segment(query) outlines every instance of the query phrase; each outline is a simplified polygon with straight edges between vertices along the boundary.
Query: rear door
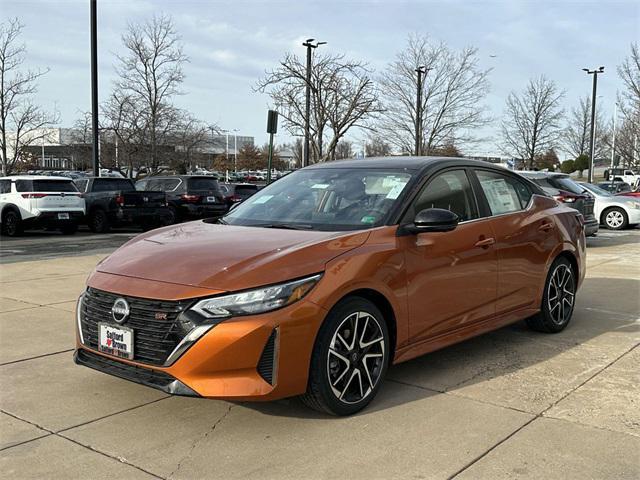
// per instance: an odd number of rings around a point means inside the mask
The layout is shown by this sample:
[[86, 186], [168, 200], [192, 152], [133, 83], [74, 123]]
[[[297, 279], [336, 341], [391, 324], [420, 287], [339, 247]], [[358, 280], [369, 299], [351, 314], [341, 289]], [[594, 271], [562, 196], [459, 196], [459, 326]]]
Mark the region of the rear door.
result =
[[491, 226], [495, 236], [498, 268], [498, 280], [496, 314], [501, 314], [529, 307], [536, 307], [541, 283], [545, 278], [547, 261], [557, 243], [558, 232], [553, 217], [546, 214], [549, 200], [540, 196], [534, 196], [532, 188], [525, 182], [512, 175], [491, 170], [474, 169], [477, 180], [484, 197], [482, 201], [490, 216]]
[[19, 192], [23, 192], [22, 196], [30, 200], [31, 210], [36, 209], [42, 211], [54, 211], [77, 210], [84, 209], [84, 199], [82, 199], [80, 193], [71, 179], [35, 179], [28, 181], [16, 181], [16, 187]]
[[199, 197], [193, 201], [193, 203], [206, 205], [209, 204], [225, 204], [224, 197], [218, 185], [217, 179], [210, 177], [191, 177], [186, 180], [187, 183], [186, 188], [188, 196]]

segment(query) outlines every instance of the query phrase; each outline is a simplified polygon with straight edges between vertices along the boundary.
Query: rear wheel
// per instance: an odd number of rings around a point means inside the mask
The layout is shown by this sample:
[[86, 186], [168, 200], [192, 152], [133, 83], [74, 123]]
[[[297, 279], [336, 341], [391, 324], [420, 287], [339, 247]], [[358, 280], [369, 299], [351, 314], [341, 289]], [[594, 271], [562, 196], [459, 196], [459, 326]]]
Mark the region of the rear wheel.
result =
[[3, 215], [2, 220], [2, 224], [1, 228], [2, 234], [10, 237], [19, 236], [22, 232], [22, 221], [19, 213], [13, 210], [9, 210]]
[[109, 221], [107, 215], [105, 211], [100, 209], [96, 209], [90, 214], [88, 222], [89, 227], [92, 232], [97, 233], [105, 233], [109, 231], [110, 227]]
[[378, 308], [368, 300], [358, 297], [353, 297], [345, 300], [336, 306], [328, 315], [318, 334], [311, 361], [307, 393], [300, 398], [306, 405], [318, 411], [335, 415], [348, 415], [353, 414], [366, 407], [377, 393], [385, 376], [389, 359], [389, 333], [382, 314]]
[[605, 211], [602, 216], [602, 222], [608, 229], [615, 230], [622, 230], [628, 226], [628, 216], [624, 209], [617, 207], [613, 207]]
[[554, 261], [551, 267], [545, 284], [545, 288], [540, 312], [534, 316], [527, 319], [527, 323], [529, 327], [535, 330], [547, 333], [556, 333], [561, 331], [567, 326], [571, 319], [574, 307], [576, 288], [577, 290], [577, 281], [575, 273], [569, 261], [565, 257], [560, 257]]

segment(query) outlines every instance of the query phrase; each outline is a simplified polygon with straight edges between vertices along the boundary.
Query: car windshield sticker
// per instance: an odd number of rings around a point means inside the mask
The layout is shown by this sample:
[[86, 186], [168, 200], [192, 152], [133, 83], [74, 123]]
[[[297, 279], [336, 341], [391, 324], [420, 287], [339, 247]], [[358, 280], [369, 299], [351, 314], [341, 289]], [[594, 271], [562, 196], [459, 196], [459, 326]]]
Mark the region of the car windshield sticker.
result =
[[361, 223], [369, 224], [374, 224], [376, 219], [375, 216], [368, 215], [363, 217], [362, 216]]
[[391, 188], [386, 197], [388, 199], [393, 199], [393, 200], [397, 199], [400, 194], [405, 186], [406, 182], [402, 183], [398, 183], [394, 186]]
[[273, 198], [273, 195], [262, 195], [262, 196], [254, 200], [253, 204], [263, 204], [267, 202], [272, 198]]
[[498, 214], [511, 211], [519, 210], [521, 208], [516, 204], [516, 200], [512, 194], [512, 192], [507, 183], [504, 179], [494, 179], [490, 180], [482, 181], [482, 185], [485, 192], [493, 214]]
[[315, 189], [325, 189], [329, 187], [329, 185], [327, 184], [315, 184], [310, 188]]

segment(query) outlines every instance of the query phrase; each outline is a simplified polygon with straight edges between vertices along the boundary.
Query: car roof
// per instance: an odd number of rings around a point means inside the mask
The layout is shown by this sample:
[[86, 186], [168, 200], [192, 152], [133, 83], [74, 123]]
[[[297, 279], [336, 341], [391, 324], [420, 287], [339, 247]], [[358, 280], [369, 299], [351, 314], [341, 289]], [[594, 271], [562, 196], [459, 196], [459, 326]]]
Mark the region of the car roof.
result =
[[378, 168], [401, 169], [420, 171], [432, 167], [442, 165], [488, 167], [505, 170], [503, 168], [488, 162], [455, 157], [407, 156], [393, 156], [391, 157], [370, 157], [359, 159], [349, 159], [318, 163], [309, 166], [304, 168], [310, 169], [325, 168], [361, 168], [365, 169]]
[[518, 171], [514, 172], [523, 176], [531, 178], [544, 178], [553, 177], [570, 178], [570, 175], [563, 173], [555, 172], [533, 171]]
[[86, 180], [97, 179], [116, 180], [132, 180], [132, 179], [125, 177], [120, 177], [100, 176], [88, 176], [84, 177], [81, 177], [73, 180]]
[[72, 181], [71, 177], [59, 176], [54, 176], [32, 175], [16, 175], [12, 176], [0, 177], [0, 180], [7, 180], [7, 179], [15, 181], [16, 180], [61, 180]]

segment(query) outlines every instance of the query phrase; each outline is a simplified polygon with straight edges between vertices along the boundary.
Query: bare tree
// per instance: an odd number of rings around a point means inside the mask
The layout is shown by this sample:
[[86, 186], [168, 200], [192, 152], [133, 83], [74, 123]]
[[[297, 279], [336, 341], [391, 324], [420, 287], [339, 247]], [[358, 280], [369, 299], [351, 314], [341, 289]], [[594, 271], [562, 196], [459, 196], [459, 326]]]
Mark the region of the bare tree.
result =
[[335, 156], [334, 154], [335, 159], [345, 159], [352, 158], [354, 154], [353, 153], [353, 144], [350, 140], [342, 139], [337, 145], [335, 151]]
[[537, 156], [555, 147], [559, 140], [561, 133], [561, 123], [564, 113], [559, 104], [565, 93], [559, 91], [555, 83], [543, 76], [530, 80], [526, 88], [521, 93], [511, 92], [507, 98], [505, 111], [501, 126], [502, 142], [501, 147], [504, 153], [523, 160], [527, 168], [533, 168]]
[[489, 118], [485, 114], [486, 108], [482, 103], [489, 91], [488, 70], [480, 69], [477, 49], [470, 47], [455, 51], [443, 43], [433, 43], [425, 35], [410, 35], [405, 49], [398, 53], [380, 78], [381, 90], [385, 111], [376, 129], [402, 153], [414, 152], [417, 115], [416, 104], [417, 82], [416, 68], [423, 65], [427, 70], [422, 86], [422, 152], [428, 155], [431, 150], [446, 144], [461, 144], [473, 142], [475, 138], [473, 131], [489, 122]]
[[150, 151], [150, 165], [153, 170], [159, 166], [158, 147], [164, 135], [171, 129], [171, 121], [175, 119], [175, 110], [171, 103], [172, 97], [180, 93], [179, 88], [184, 79], [182, 65], [189, 60], [184, 53], [179, 36], [176, 32], [171, 18], [167, 16], [154, 16], [151, 20], [141, 24], [129, 24], [127, 32], [123, 35], [122, 40], [127, 51], [126, 55], [118, 56], [117, 72], [120, 77], [115, 87], [117, 98], [129, 98], [129, 104], [137, 108], [141, 108], [144, 113]]
[[[338, 142], [353, 127], [367, 128], [367, 121], [381, 111], [377, 93], [366, 64], [358, 61], [348, 60], [342, 55], [323, 54], [315, 57], [311, 74], [311, 110], [310, 129], [312, 162], [325, 161], [333, 159]], [[292, 136], [302, 136], [305, 122], [306, 64], [293, 54], [287, 54], [276, 69], [266, 72], [265, 76], [257, 82], [256, 89], [269, 95], [283, 118], [283, 125]]]
[[[589, 96], [579, 98], [579, 104], [572, 108], [567, 119], [567, 125], [562, 135], [563, 150], [574, 159], [583, 154], [590, 155], [590, 149], [591, 107], [591, 100]], [[603, 118], [602, 110], [598, 110], [596, 115], [595, 142], [595, 158], [601, 158], [606, 155], [608, 147], [608, 128]]]
[[24, 148], [42, 140], [47, 136], [47, 128], [58, 122], [58, 115], [45, 112], [34, 103], [33, 96], [37, 90], [37, 80], [49, 70], [22, 70], [26, 55], [26, 46], [18, 42], [23, 26], [17, 19], [11, 19], [6, 22], [0, 23], [0, 145], [2, 169], [2, 175], [9, 175], [14, 169], [21, 155]]
[[630, 54], [618, 68], [618, 74], [623, 82], [625, 89], [619, 96], [618, 101], [623, 117], [623, 121], [616, 135], [616, 155], [619, 155], [623, 162], [623, 164], [637, 166], [640, 161], [640, 46], [636, 43], [632, 43]]
[[365, 146], [365, 153], [367, 157], [382, 157], [391, 155], [392, 148], [390, 144], [384, 140], [384, 138], [376, 134], [371, 134], [367, 140]]
[[172, 135], [172, 142], [175, 146], [175, 152], [174, 163], [177, 163], [181, 171], [185, 173], [194, 169], [194, 154], [202, 148], [208, 142], [211, 130], [219, 132], [219, 128], [215, 126], [206, 124], [185, 111], [180, 111], [174, 125], [174, 132]]

